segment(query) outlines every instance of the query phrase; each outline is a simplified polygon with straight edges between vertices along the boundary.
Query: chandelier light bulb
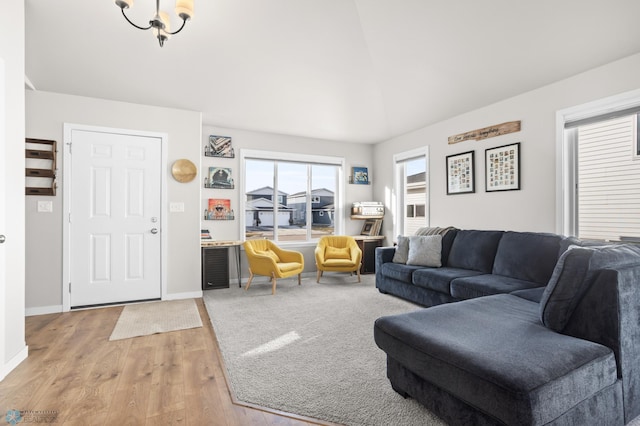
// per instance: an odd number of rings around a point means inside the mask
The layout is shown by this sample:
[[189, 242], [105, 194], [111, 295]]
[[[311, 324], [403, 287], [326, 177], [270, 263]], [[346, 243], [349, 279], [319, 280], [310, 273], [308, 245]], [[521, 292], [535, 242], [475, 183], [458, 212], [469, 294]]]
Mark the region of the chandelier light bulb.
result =
[[184, 20], [188, 20], [193, 17], [194, 9], [194, 0], [176, 0], [176, 4], [175, 11], [180, 18]]

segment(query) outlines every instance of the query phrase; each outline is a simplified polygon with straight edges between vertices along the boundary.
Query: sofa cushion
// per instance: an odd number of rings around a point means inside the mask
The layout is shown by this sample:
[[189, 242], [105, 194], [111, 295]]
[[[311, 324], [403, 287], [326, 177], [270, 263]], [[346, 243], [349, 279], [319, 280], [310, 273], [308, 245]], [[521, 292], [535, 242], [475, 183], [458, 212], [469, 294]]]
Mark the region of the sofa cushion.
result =
[[442, 237], [441, 235], [432, 235], [430, 236], [413, 236], [409, 237], [409, 246], [408, 257], [406, 263], [410, 265], [415, 265], [431, 267], [441, 267], [441, 259]]
[[536, 303], [540, 303], [545, 287], [537, 287], [533, 288], [521, 290], [517, 290], [509, 294], [517, 296]]
[[496, 295], [432, 307], [404, 314], [379, 318], [375, 323], [374, 335], [377, 345], [393, 358], [420, 377], [505, 424], [547, 424], [580, 402], [594, 395], [617, 380], [615, 358], [611, 350], [605, 346], [553, 332], [539, 322], [537, 304], [512, 295]]
[[632, 245], [612, 245], [608, 246], [599, 246], [585, 247], [571, 246], [560, 258], [557, 263], [552, 276], [542, 296], [540, 303], [540, 319], [544, 325], [555, 331], [562, 332], [569, 321], [576, 307], [590, 286], [596, 273], [603, 268], [612, 269], [627, 266], [638, 265], [640, 261], [640, 248]]
[[424, 267], [418, 266], [414, 266], [388, 262], [383, 264], [379, 269], [382, 276], [394, 279], [400, 281], [405, 282], [409, 284], [412, 283], [412, 276], [415, 271], [420, 269]]
[[560, 244], [563, 238], [559, 235], [543, 233], [523, 232], [509, 232], [504, 233], [499, 243], [494, 261], [492, 273], [504, 276], [546, 285], [552, 274], [559, 256]]
[[441, 268], [423, 268], [415, 271], [412, 276], [412, 281], [416, 286], [436, 291], [443, 293], [450, 294], [450, 285], [451, 281], [458, 278], [479, 275], [482, 273], [480, 272], [471, 270], [447, 267], [443, 267]]
[[514, 278], [497, 275], [485, 274], [474, 276], [454, 279], [451, 283], [450, 291], [452, 296], [459, 299], [468, 299], [498, 294], [506, 294], [518, 290], [533, 288], [541, 286], [534, 282], [521, 280]]
[[406, 264], [408, 259], [409, 247], [409, 237], [399, 235], [397, 238], [397, 244], [395, 248], [395, 252], [393, 257], [392, 262], [397, 263]]
[[464, 269], [474, 270], [482, 272], [487, 274], [491, 273], [495, 256], [499, 241], [503, 234], [502, 231], [459, 230], [456, 234], [449, 253], [447, 266]]

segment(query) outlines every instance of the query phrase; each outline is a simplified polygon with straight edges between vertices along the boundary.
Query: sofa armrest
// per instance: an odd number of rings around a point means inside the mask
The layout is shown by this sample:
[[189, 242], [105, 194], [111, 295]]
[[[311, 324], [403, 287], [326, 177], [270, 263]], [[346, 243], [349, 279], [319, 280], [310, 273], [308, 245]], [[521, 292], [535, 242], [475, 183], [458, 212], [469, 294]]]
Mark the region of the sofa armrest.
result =
[[392, 262], [395, 252], [395, 247], [377, 247], [375, 250], [375, 258], [376, 270], [379, 270], [382, 264]]
[[596, 272], [586, 292], [573, 313], [570, 321], [561, 333], [602, 344], [612, 349], [616, 357], [618, 376], [623, 380], [624, 398], [625, 424], [640, 414], [640, 398], [636, 397], [640, 394], [640, 347], [637, 343], [640, 339], [640, 292], [637, 287], [640, 280], [640, 266], [629, 266], [616, 269], [603, 269]]

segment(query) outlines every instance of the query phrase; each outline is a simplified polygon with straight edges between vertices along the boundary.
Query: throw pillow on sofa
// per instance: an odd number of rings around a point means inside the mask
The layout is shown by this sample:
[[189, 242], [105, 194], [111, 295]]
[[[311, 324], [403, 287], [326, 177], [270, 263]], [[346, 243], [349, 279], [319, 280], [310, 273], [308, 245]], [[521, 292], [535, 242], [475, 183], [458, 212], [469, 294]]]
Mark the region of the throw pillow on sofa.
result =
[[408, 259], [409, 245], [409, 237], [399, 235], [397, 238], [397, 243], [392, 261], [393, 263], [397, 263], [406, 264]]
[[442, 235], [433, 235], [431, 236], [413, 236], [409, 237], [409, 245], [408, 258], [406, 264], [411, 265], [433, 267], [438, 267], [442, 266], [441, 261], [442, 239]]

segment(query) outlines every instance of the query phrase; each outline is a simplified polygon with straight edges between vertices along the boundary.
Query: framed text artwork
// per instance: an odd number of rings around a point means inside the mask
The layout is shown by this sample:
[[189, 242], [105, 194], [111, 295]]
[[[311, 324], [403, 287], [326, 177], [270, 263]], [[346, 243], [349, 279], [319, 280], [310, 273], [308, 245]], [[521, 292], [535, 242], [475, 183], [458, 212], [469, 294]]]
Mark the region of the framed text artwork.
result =
[[454, 194], [473, 193], [475, 192], [474, 165], [474, 151], [458, 154], [446, 156], [447, 184], [447, 194], [450, 195]]
[[512, 144], [488, 149], [485, 150], [485, 167], [486, 191], [488, 192], [497, 191], [520, 190], [520, 142]]
[[210, 135], [209, 140], [205, 147], [204, 155], [209, 157], [213, 157], [234, 158], [234, 150], [232, 146], [232, 138], [227, 136], [222, 136]]

